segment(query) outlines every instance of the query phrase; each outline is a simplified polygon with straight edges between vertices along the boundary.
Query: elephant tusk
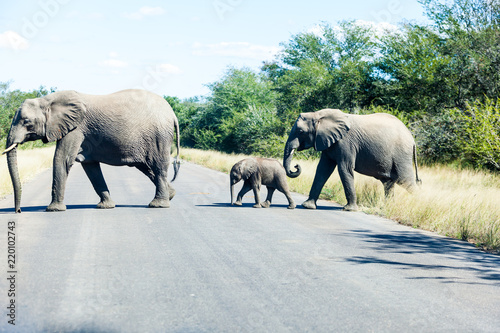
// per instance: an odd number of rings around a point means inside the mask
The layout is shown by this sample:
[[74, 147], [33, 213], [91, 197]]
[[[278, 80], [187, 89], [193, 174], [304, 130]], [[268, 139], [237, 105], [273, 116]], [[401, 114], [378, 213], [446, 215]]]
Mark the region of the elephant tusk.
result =
[[18, 144], [16, 143], [13, 144], [2, 152], [2, 155], [7, 153], [12, 150], [16, 148]]

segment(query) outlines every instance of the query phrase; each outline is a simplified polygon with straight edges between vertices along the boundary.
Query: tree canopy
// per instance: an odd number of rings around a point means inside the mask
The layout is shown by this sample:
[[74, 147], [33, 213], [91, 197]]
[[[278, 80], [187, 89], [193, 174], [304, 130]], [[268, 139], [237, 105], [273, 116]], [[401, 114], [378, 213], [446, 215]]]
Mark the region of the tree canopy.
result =
[[[281, 157], [288, 131], [299, 114], [326, 108], [338, 108], [351, 113], [387, 112], [396, 115], [408, 125], [416, 137], [420, 153], [425, 161], [463, 164], [500, 171], [500, 127], [498, 122], [500, 89], [500, 0], [419, 0], [431, 24], [425, 25], [413, 22], [407, 22], [383, 29], [374, 24], [361, 21], [343, 21], [333, 24], [324, 22], [307, 31], [296, 34], [281, 44], [281, 51], [270, 61], [264, 62], [259, 70], [229, 67], [218, 80], [207, 85], [210, 91], [207, 96], [184, 99], [166, 96], [178, 116], [184, 145], [206, 149]], [[9, 84], [0, 84], [0, 136], [5, 138], [13, 114], [24, 98], [37, 96], [49, 93], [44, 87], [27, 93], [8, 90]]]

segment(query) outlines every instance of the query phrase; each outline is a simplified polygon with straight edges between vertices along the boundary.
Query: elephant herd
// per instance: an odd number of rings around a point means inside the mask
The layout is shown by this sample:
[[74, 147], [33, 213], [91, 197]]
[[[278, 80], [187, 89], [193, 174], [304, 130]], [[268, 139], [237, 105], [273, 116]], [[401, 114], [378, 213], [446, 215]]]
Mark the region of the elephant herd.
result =
[[[97, 208], [114, 208], [113, 203], [99, 164], [135, 167], [147, 176], [156, 186], [155, 196], [148, 207], [168, 208], [175, 192], [171, 184], [178, 174], [180, 140], [178, 120], [168, 102], [158, 95], [142, 90], [126, 90], [107, 95], [90, 95], [72, 91], [60, 91], [38, 98], [25, 100], [14, 115], [6, 144], [7, 162], [14, 190], [15, 212], [21, 213], [21, 185], [17, 163], [17, 146], [28, 141], [41, 140], [45, 143], [57, 140], [53, 163], [52, 200], [46, 211], [65, 211], [64, 194], [68, 173], [75, 161], [80, 162], [100, 199]], [[277, 160], [264, 158], [247, 158], [235, 164], [230, 173], [231, 204], [241, 205], [243, 195], [253, 189], [256, 203], [253, 207], [269, 207], [275, 190], [284, 193], [289, 203], [288, 209], [296, 208], [289, 191], [286, 176], [294, 178], [300, 175], [301, 169], [298, 164], [293, 171], [291, 165], [294, 152], [312, 148], [322, 152], [308, 199], [302, 204], [304, 208], [314, 209], [322, 188], [337, 166], [347, 201], [346, 210], [357, 210], [356, 197], [354, 186], [354, 171], [379, 179], [383, 183], [386, 196], [392, 196], [394, 185], [399, 184], [411, 192], [419, 182], [415, 141], [406, 126], [394, 116], [386, 114], [355, 115], [332, 109], [325, 109], [320, 111], [300, 114], [291, 130], [284, 149], [283, 167]], [[174, 160], [174, 175], [170, 183], [167, 178], [167, 171], [170, 164], [170, 152], [176, 138], [177, 155]], [[241, 180], [245, 182], [234, 203], [233, 198], [234, 185]], [[267, 185], [268, 193], [265, 202], [260, 201], [260, 185]]]

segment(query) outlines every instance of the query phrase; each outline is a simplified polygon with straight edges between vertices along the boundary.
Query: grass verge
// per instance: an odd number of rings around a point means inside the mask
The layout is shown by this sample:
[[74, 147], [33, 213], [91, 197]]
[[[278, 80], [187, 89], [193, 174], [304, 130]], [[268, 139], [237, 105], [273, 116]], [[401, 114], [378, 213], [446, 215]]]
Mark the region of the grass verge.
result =
[[[31, 179], [39, 173], [44, 170], [51, 167], [55, 149], [55, 145], [53, 145], [48, 147], [32, 149], [28, 150], [18, 149], [18, 164], [20, 176], [23, 183]], [[0, 155], [0, 198], [8, 194], [12, 193], [13, 189], [6, 161], [6, 155]]]
[[[402, 224], [439, 233], [451, 237], [471, 242], [484, 249], [497, 253], [500, 249], [500, 176], [480, 171], [466, 170], [459, 170], [444, 166], [437, 166], [427, 167], [419, 167], [419, 174], [423, 181], [422, 186], [412, 195], [397, 185], [394, 198], [385, 199], [382, 184], [376, 179], [358, 174], [354, 176], [359, 208], [363, 211], [370, 214], [375, 214], [395, 220]], [[229, 172], [234, 163], [249, 156], [241, 155], [230, 155], [212, 151], [183, 148], [180, 153], [182, 159], [224, 172]], [[302, 174], [297, 178], [288, 180], [292, 191], [308, 195], [316, 170], [317, 160], [296, 160], [302, 166]], [[335, 201], [342, 205], [346, 204], [343, 188], [336, 170], [325, 186], [320, 198]]]

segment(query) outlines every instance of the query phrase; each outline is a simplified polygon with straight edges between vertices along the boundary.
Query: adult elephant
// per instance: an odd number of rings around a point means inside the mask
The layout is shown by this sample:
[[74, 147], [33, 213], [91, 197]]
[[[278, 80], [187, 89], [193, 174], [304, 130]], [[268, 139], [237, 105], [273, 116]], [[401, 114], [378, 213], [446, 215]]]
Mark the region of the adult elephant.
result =
[[410, 191], [420, 182], [416, 157], [416, 145], [410, 132], [402, 122], [392, 115], [382, 113], [367, 115], [351, 115], [335, 109], [326, 109], [315, 112], [301, 113], [290, 132], [284, 151], [284, 167], [288, 176], [294, 178], [301, 174], [300, 166], [296, 164], [296, 171], [291, 171], [291, 163], [294, 151], [299, 151], [311, 148], [322, 152], [308, 199], [302, 205], [306, 208], [315, 209], [318, 198], [324, 185], [337, 166], [348, 204], [343, 209], [351, 211], [357, 210], [356, 195], [354, 187], [354, 171], [379, 179], [383, 183], [386, 196], [392, 195], [395, 183], [401, 185]]
[[52, 200], [46, 211], [64, 211], [66, 207], [63, 202], [66, 182], [69, 170], [75, 161], [80, 162], [100, 198], [97, 208], [113, 208], [116, 204], [111, 200], [108, 188], [101, 172], [100, 163], [118, 166], [126, 165], [135, 167], [148, 176], [156, 187], [156, 194], [148, 207], [169, 207], [169, 202], [175, 192], [167, 180], [167, 172], [170, 161], [170, 151], [174, 136], [177, 136], [177, 156], [174, 165], [174, 181], [178, 171], [177, 158], [179, 154], [179, 132], [178, 121], [170, 105], [161, 96], [142, 90], [126, 90], [107, 95], [91, 95], [70, 91], [56, 92], [43, 97], [25, 100], [14, 116], [7, 139], [6, 150], [9, 170], [14, 188], [15, 204], [15, 211], [20, 213], [21, 187], [17, 165], [17, 146], [25, 142], [41, 139], [44, 143], [57, 141], [53, 164]]

